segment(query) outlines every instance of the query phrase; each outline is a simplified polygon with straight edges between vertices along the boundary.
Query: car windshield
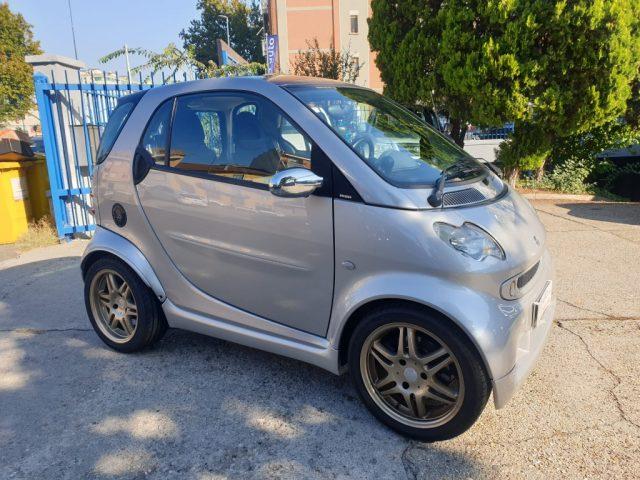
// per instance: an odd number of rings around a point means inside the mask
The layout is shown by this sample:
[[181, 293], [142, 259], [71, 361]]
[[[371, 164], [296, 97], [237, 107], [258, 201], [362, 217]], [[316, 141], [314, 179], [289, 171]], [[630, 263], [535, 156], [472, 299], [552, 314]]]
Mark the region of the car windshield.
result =
[[466, 181], [479, 176], [486, 171], [482, 165], [448, 139], [404, 108], [385, 97], [371, 90], [355, 87], [325, 87], [293, 85], [286, 88], [304, 103], [384, 179], [396, 186], [406, 188], [432, 187], [445, 168], [449, 181]]

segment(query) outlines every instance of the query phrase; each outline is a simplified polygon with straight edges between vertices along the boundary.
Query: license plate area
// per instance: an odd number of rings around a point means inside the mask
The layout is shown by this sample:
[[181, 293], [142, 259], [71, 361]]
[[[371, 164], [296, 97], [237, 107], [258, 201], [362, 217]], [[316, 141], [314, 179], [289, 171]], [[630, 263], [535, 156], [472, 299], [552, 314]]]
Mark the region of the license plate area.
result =
[[532, 322], [531, 324], [534, 329], [539, 323], [540, 319], [542, 319], [546, 310], [549, 306], [551, 302], [552, 298], [552, 281], [548, 280], [545, 285], [537, 299], [532, 306]]

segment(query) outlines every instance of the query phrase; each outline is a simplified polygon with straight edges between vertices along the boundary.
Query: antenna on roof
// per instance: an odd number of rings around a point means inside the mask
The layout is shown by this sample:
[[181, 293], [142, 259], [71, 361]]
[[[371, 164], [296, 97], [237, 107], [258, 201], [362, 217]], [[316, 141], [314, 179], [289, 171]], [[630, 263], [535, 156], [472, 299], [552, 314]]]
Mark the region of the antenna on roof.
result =
[[75, 57], [76, 60], [78, 60], [78, 54], [76, 41], [74, 25], [72, 13], [71, 0], [68, 0], [69, 17], [70, 17], [71, 30], [73, 42]]

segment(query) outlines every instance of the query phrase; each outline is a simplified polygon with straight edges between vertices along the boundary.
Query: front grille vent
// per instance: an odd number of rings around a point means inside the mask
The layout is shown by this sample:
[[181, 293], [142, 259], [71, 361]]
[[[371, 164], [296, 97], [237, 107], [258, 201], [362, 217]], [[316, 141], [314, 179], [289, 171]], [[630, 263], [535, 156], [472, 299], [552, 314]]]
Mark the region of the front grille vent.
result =
[[468, 188], [451, 192], [445, 193], [443, 197], [443, 206], [448, 207], [479, 203], [487, 199], [481, 192], [474, 188]]
[[532, 286], [532, 281], [535, 277], [540, 266], [539, 260], [538, 262], [525, 271], [520, 274], [510, 278], [501, 285], [501, 295], [503, 299], [512, 300], [522, 297]]
[[517, 280], [517, 286], [519, 290], [523, 288], [532, 280], [535, 275], [539, 267], [539, 262], [538, 262], [528, 270], [519, 276]]

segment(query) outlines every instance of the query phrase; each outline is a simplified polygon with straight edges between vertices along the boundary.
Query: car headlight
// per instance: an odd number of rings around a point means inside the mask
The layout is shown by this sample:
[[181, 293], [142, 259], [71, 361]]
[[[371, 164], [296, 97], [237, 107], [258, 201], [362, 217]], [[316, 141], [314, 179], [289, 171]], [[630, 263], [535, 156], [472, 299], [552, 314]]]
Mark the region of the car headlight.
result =
[[490, 256], [503, 260], [506, 258], [504, 251], [495, 239], [483, 229], [472, 223], [465, 223], [461, 226], [456, 226], [441, 222], [435, 222], [434, 228], [439, 237], [449, 245], [463, 254], [476, 260], [481, 261]]

